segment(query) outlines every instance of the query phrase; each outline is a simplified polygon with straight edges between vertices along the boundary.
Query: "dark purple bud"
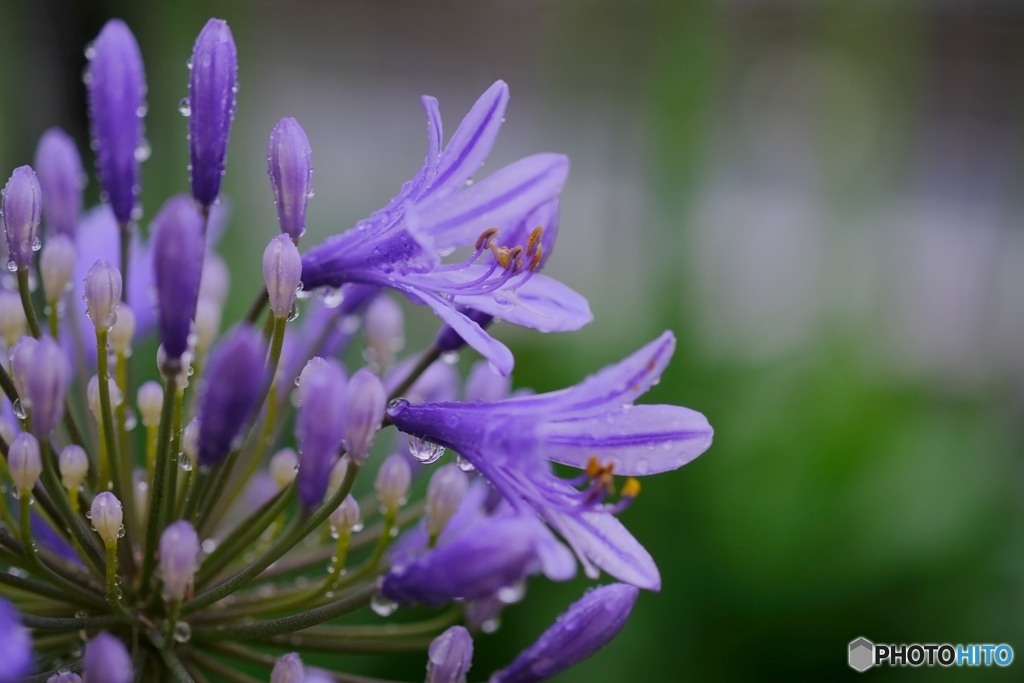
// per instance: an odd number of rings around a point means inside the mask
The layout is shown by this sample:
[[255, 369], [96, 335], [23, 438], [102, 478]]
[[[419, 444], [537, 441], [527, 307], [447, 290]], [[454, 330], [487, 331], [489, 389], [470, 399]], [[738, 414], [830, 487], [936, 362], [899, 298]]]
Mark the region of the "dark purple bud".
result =
[[84, 662], [84, 671], [86, 680], [90, 683], [130, 683], [133, 679], [133, 670], [130, 656], [124, 644], [117, 638], [106, 632], [101, 632], [88, 642], [85, 649]]
[[305, 219], [307, 203], [313, 192], [312, 181], [313, 170], [310, 145], [305, 132], [295, 119], [289, 117], [281, 120], [275, 127], [270, 136], [268, 148], [268, 170], [274, 195], [281, 230], [297, 242], [305, 230]]
[[198, 410], [199, 427], [198, 446], [198, 460], [201, 465], [215, 465], [227, 456], [256, 405], [265, 383], [265, 351], [262, 335], [250, 326], [242, 325], [211, 349]]
[[555, 624], [542, 634], [536, 642], [516, 658], [510, 666], [492, 676], [491, 683], [529, 683], [546, 679], [574, 665], [596, 653], [618, 634], [631, 612], [639, 591], [636, 587], [624, 584], [611, 584], [589, 591], [556, 620]]
[[142, 119], [145, 114], [145, 86], [142, 59], [135, 37], [123, 21], [115, 19], [108, 21], [86, 53], [89, 59], [85, 80], [88, 91], [93, 144], [97, 154], [98, 172], [105, 196], [119, 222], [126, 223], [131, 220], [139, 190], [140, 163], [146, 155], [142, 129]]
[[288, 317], [295, 302], [301, 278], [301, 257], [295, 244], [287, 235], [281, 234], [272, 239], [265, 250], [263, 257], [263, 271], [271, 309], [276, 317]]
[[41, 438], [45, 438], [57, 425], [63, 416], [65, 399], [69, 388], [71, 375], [71, 365], [61, 345], [50, 337], [42, 337], [32, 355], [32, 365], [27, 374], [27, 388], [31, 406], [32, 430]]
[[13, 683], [29, 673], [33, 662], [32, 644], [29, 632], [23, 625], [17, 609], [5, 598], [0, 597], [0, 660], [3, 664], [0, 670], [0, 683]]
[[188, 339], [196, 312], [204, 249], [201, 218], [192, 200], [183, 195], [177, 195], [166, 202], [154, 219], [152, 246], [154, 277], [158, 303], [160, 340], [167, 358], [173, 360], [180, 359], [188, 349]]
[[321, 503], [327, 490], [331, 471], [338, 457], [344, 434], [347, 396], [345, 372], [339, 363], [332, 359], [313, 358], [300, 375], [300, 390], [302, 401], [297, 420], [296, 431], [299, 444], [300, 462], [298, 477], [298, 497], [306, 509], [314, 508]]
[[[435, 345], [444, 352], [456, 351], [462, 348], [466, 343], [464, 339], [451, 327], [445, 324], [441, 328], [435, 340]], [[493, 316], [481, 312], [476, 310], [461, 306], [457, 306], [457, 310], [484, 329], [488, 327], [493, 320]]]
[[42, 190], [43, 211], [45, 215], [50, 234], [60, 234], [73, 236], [81, 209], [82, 201], [82, 193], [86, 180], [78, 148], [69, 135], [59, 128], [51, 128], [42, 134], [36, 150], [35, 164]]
[[433, 640], [428, 650], [428, 659], [426, 683], [466, 683], [467, 675], [472, 663], [473, 647], [472, 639], [467, 629], [461, 626], [452, 626]]
[[3, 191], [2, 206], [3, 220], [10, 260], [19, 268], [31, 267], [34, 250], [39, 249], [38, 228], [41, 219], [42, 193], [35, 171], [27, 165], [15, 169]]
[[192, 193], [196, 201], [207, 207], [214, 203], [220, 191], [221, 180], [224, 173], [226, 152], [232, 120], [236, 109], [237, 71], [237, 52], [230, 28], [224, 20], [210, 19], [197, 37], [190, 63], [189, 102], [185, 111], [189, 111], [189, 133]]

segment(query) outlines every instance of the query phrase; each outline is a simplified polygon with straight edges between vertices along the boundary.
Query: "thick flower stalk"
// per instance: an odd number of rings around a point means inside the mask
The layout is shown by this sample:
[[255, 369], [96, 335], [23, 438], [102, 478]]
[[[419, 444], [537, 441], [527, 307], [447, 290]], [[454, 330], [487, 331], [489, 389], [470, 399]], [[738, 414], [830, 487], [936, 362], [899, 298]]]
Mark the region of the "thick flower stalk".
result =
[[[679, 406], [634, 404], [664, 371], [676, 343], [670, 331], [573, 387], [544, 395], [513, 387], [511, 351], [485, 331], [495, 319], [544, 331], [576, 331], [592, 318], [584, 297], [540, 272], [553, 253], [569, 160], [558, 154], [531, 155], [470, 184], [495, 142], [510, 96], [501, 80], [483, 94], [445, 144], [437, 101], [425, 96], [429, 151], [420, 172], [380, 211], [302, 253], [299, 248], [312, 195], [312, 153], [307, 135], [294, 119], [284, 118], [269, 134], [268, 167], [279, 232], [262, 234], [263, 252], [263, 286], [243, 320], [222, 320], [230, 277], [215, 248], [229, 215], [221, 190], [237, 84], [237, 51], [228, 24], [212, 18], [197, 37], [187, 75], [191, 195], [171, 196], [153, 218], [146, 241], [136, 234], [145, 86], [139, 48], [125, 23], [110, 21], [90, 48], [86, 79], [101, 206], [82, 210], [83, 165], [74, 140], [52, 128], [39, 143], [36, 166], [15, 168], [3, 196], [3, 226], [18, 289], [0, 289], [0, 331], [9, 362], [0, 365], [0, 454], [0, 683], [28, 680], [56, 683], [251, 680], [239, 667], [256, 667], [260, 680], [283, 683], [363, 679], [315, 665], [343, 666], [347, 659], [322, 655], [390, 653], [418, 657], [429, 683], [464, 683], [469, 679], [514, 683], [546, 679], [600, 650], [623, 627], [640, 591], [662, 585], [654, 560], [615, 517], [641, 492], [637, 477], [675, 470], [708, 449], [713, 432], [702, 414]], [[473, 668], [474, 649], [485, 648], [503, 610], [525, 598], [527, 579], [570, 580], [581, 567], [594, 580], [603, 572], [621, 581], [590, 590], [507, 667], [495, 672]], [[435, 339], [427, 348], [405, 355], [405, 304], [429, 306], [441, 320], [419, 337]], [[466, 345], [483, 356], [462, 375], [453, 353]], [[567, 479], [551, 463], [581, 470]], [[466, 259], [444, 260], [461, 247]]]

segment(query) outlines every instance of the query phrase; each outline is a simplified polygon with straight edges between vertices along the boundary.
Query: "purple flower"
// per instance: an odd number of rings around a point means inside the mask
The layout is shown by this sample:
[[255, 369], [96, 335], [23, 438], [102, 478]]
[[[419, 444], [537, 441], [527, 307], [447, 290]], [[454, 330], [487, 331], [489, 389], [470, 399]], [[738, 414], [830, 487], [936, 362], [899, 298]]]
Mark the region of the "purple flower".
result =
[[116, 321], [116, 310], [120, 302], [123, 282], [119, 270], [108, 261], [101, 259], [93, 263], [86, 275], [84, 293], [88, 316], [97, 330], [108, 331]]
[[637, 588], [624, 584], [610, 584], [589, 591], [556, 620], [555, 624], [542, 634], [536, 642], [518, 656], [507, 668], [494, 674], [489, 683], [528, 683], [544, 680], [580, 662], [594, 654], [614, 638], [625, 624], [638, 595]]
[[345, 414], [345, 442], [349, 457], [354, 462], [358, 464], [365, 463], [370, 448], [384, 416], [387, 397], [384, 386], [379, 378], [365, 367], [355, 373], [349, 381], [347, 391], [347, 408]]
[[293, 652], [281, 656], [277, 661], [271, 673], [270, 683], [303, 683], [305, 676], [305, 672], [303, 663], [298, 653]]
[[106, 632], [101, 632], [90, 640], [86, 645], [84, 659], [84, 671], [86, 680], [90, 683], [130, 683], [133, 678], [133, 670], [130, 656], [123, 643], [117, 638]]
[[39, 242], [37, 234], [41, 216], [42, 204], [40, 184], [33, 169], [28, 165], [15, 168], [3, 191], [2, 204], [3, 222], [10, 259], [20, 268], [29, 268], [32, 264], [33, 252], [38, 248]]
[[230, 129], [236, 106], [237, 53], [231, 30], [224, 20], [210, 18], [197, 38], [190, 63], [189, 96], [189, 143], [191, 159], [191, 181], [193, 198], [207, 208], [217, 199], [225, 166], [225, 159]]
[[301, 277], [301, 258], [297, 248], [288, 235], [281, 234], [271, 240], [264, 252], [263, 259], [263, 272], [269, 298], [270, 308], [276, 317], [281, 318], [289, 316], [295, 301]]
[[227, 456], [246, 422], [255, 408], [265, 384], [265, 351], [261, 334], [249, 326], [243, 325], [237, 328], [211, 350], [197, 413], [200, 424], [198, 442], [198, 459], [201, 465], [216, 465]]
[[57, 425], [63, 416], [65, 399], [70, 385], [71, 373], [70, 363], [62, 347], [50, 337], [42, 337], [31, 355], [31, 366], [27, 374], [28, 392], [31, 405], [32, 430], [41, 438], [45, 438]]
[[[674, 349], [675, 337], [669, 331], [619, 363], [606, 368], [567, 390], [488, 403], [420, 403], [394, 402], [387, 411], [393, 423], [403, 432], [453, 449], [478, 469], [516, 509], [533, 509], [549, 522], [573, 548], [590, 576], [596, 576], [598, 568], [639, 587], [658, 590], [661, 580], [652, 558], [612, 514], [629, 503], [640, 488], [635, 480], [624, 485], [622, 499], [616, 506], [604, 503], [614, 484], [612, 473], [638, 477], [679, 468], [706, 450], [711, 442], [712, 430], [704, 416], [686, 408], [667, 405], [632, 405], [633, 401], [658, 380]], [[563, 480], [553, 473], [547, 459], [586, 470], [586, 474], [575, 480]]]
[[[500, 80], [478, 100], [445, 148], [441, 150], [441, 124], [436, 99], [423, 98], [428, 120], [429, 153], [421, 170], [386, 207], [343, 234], [332, 237], [303, 255], [303, 281], [307, 289], [357, 282], [395, 289], [415, 303], [430, 306], [453, 331], [507, 374], [514, 364], [508, 348], [488, 336], [477, 322], [463, 312], [463, 306], [487, 315], [544, 331], [576, 330], [593, 318], [584, 298], [555, 280], [536, 274], [543, 257], [540, 238], [544, 225], [520, 244], [500, 241], [503, 235], [520, 240], [516, 227], [543, 206], [550, 205], [561, 189], [568, 172], [568, 159], [558, 154], [540, 154], [525, 158], [466, 188], [466, 182], [477, 171], [493, 144], [508, 100], [508, 89]], [[462, 264], [441, 265], [440, 254], [455, 248], [475, 244], [474, 254]]]
[[193, 526], [187, 520], [180, 520], [171, 524], [163, 531], [160, 541], [160, 564], [165, 596], [170, 599], [182, 599], [190, 589], [199, 564], [200, 545], [198, 536]]
[[277, 210], [281, 231], [290, 236], [296, 245], [305, 230], [306, 206], [313, 191], [312, 182], [313, 170], [310, 145], [306, 133], [294, 118], [288, 117], [282, 119], [272, 130], [268, 144], [268, 171]]
[[468, 631], [463, 626], [453, 626], [446, 630], [432, 641], [428, 651], [428, 658], [426, 683], [466, 683], [467, 675], [472, 663], [473, 643]]
[[118, 221], [123, 224], [131, 220], [139, 190], [140, 159], [143, 155], [142, 118], [145, 113], [144, 95], [146, 90], [141, 55], [135, 38], [123, 21], [114, 19], [108, 21], [88, 51], [90, 59], [85, 78], [89, 96], [90, 117], [100, 179], [105, 195]]
[[299, 444], [300, 462], [298, 477], [298, 497], [307, 509], [316, 507], [321, 503], [326, 492], [331, 470], [338, 457], [343, 439], [347, 408], [347, 383], [344, 370], [338, 362], [332, 359], [314, 358], [308, 363], [301, 376], [300, 387], [302, 402], [297, 419], [296, 432]]
[[51, 128], [42, 135], [38, 144], [35, 157], [35, 164], [42, 189], [42, 198], [43, 208], [50, 234], [60, 234], [73, 237], [82, 205], [82, 192], [86, 179], [78, 149], [75, 143], [68, 134], [59, 128]]
[[29, 673], [33, 662], [32, 644], [28, 629], [23, 626], [18, 612], [10, 601], [5, 598], [0, 597], [0, 662], [4, 662], [0, 670], [0, 683], [13, 683]]
[[204, 251], [202, 220], [192, 201], [184, 195], [177, 195], [166, 202], [154, 220], [152, 243], [153, 273], [158, 302], [160, 339], [165, 353], [169, 359], [179, 359], [188, 349], [188, 338], [196, 311]]

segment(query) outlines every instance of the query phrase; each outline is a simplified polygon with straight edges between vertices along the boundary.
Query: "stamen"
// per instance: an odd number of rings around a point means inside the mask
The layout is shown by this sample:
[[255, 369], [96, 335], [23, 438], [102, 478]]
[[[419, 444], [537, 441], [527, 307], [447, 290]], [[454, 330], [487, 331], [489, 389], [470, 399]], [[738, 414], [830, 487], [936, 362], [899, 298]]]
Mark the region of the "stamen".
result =
[[[543, 254], [543, 244], [536, 244], [536, 250], [533, 256], [529, 266], [529, 271], [534, 271], [539, 267]], [[527, 253], [529, 256], [529, 246]]]
[[487, 229], [481, 233], [475, 244], [475, 248], [478, 250], [489, 248], [493, 240], [497, 235], [499, 231], [495, 226]]
[[526, 256], [529, 257], [534, 254], [535, 250], [542, 247], [540, 241], [544, 231], [544, 226], [537, 226], [530, 234], [526, 244]]

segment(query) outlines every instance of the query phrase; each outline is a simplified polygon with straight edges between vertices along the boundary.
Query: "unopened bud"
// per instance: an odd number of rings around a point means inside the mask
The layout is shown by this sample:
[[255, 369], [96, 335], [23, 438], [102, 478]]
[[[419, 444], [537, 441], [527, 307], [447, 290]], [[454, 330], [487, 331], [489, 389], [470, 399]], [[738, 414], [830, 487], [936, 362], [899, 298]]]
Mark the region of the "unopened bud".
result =
[[201, 273], [199, 296], [200, 300], [205, 298], [213, 301], [223, 306], [227, 296], [230, 285], [230, 272], [224, 260], [215, 253], [211, 252], [206, 254]]
[[489, 362], [482, 361], [475, 364], [471, 369], [464, 388], [464, 399], [466, 403], [478, 402], [491, 403], [500, 401], [508, 397], [511, 386], [511, 378], [507, 376], [502, 376], [494, 370]]
[[63, 487], [68, 490], [78, 489], [82, 484], [88, 472], [89, 466], [88, 456], [83, 448], [74, 444], [70, 444], [61, 451], [59, 458], [59, 467]]
[[24, 408], [31, 408], [30, 399], [28, 393], [28, 378], [33, 366], [33, 358], [39, 344], [38, 340], [32, 337], [21, 337], [10, 349], [8, 353], [11, 377]]
[[277, 661], [271, 673], [270, 683], [304, 683], [305, 677], [304, 667], [301, 659], [298, 654], [293, 652], [282, 656]]
[[473, 646], [472, 639], [466, 628], [462, 626], [453, 626], [445, 631], [433, 640], [428, 649], [428, 658], [426, 683], [467, 683], [467, 674], [472, 665]]
[[109, 330], [116, 321], [116, 311], [120, 302], [122, 290], [122, 280], [121, 273], [106, 260], [99, 259], [90, 268], [85, 279], [85, 297], [87, 308], [87, 313], [97, 330]]
[[77, 250], [72, 240], [66, 234], [56, 234], [48, 238], [40, 257], [40, 273], [47, 302], [53, 303], [60, 299], [68, 287], [73, 272], [77, 257]]
[[61, 671], [51, 676], [47, 679], [47, 683], [82, 683], [81, 677], [76, 673], [69, 671]]
[[24, 431], [17, 436], [9, 446], [8, 457], [8, 465], [11, 477], [20, 497], [28, 495], [37, 482], [42, 471], [42, 463], [39, 444], [35, 437]]
[[281, 318], [289, 315], [294, 304], [302, 273], [301, 257], [292, 239], [287, 234], [281, 234], [272, 239], [265, 250], [263, 257], [263, 271], [271, 309], [276, 317]]
[[348, 471], [349, 461], [348, 457], [342, 457], [333, 465], [329, 478], [327, 496], [331, 496], [339, 489], [343, 482]]
[[305, 222], [308, 199], [312, 194], [312, 180], [313, 170], [310, 145], [305, 132], [295, 119], [290, 117], [280, 120], [271, 133], [268, 146], [268, 171], [275, 200], [281, 231], [291, 237], [296, 244], [305, 230]]
[[279, 488], [283, 488], [289, 484], [296, 478], [298, 469], [299, 461], [297, 453], [292, 448], [286, 448], [279, 451], [270, 459], [269, 466], [270, 473]]
[[123, 511], [121, 502], [114, 494], [108, 491], [100, 492], [93, 500], [90, 515], [93, 527], [108, 546], [115, 545], [122, 533]]
[[163, 387], [157, 381], [147, 381], [139, 387], [137, 394], [137, 405], [143, 424], [148, 427], [152, 426], [156, 426], [160, 423], [164, 393]]
[[197, 305], [195, 321], [196, 341], [196, 346], [198, 353], [207, 350], [216, 338], [220, 328], [222, 312], [222, 305], [211, 297], [205, 297], [201, 295]]
[[0, 331], [7, 346], [11, 346], [26, 334], [27, 322], [19, 295], [11, 291], [5, 290], [0, 290]]
[[345, 432], [345, 440], [349, 457], [356, 463], [361, 464], [365, 462], [370, 448], [383, 420], [387, 398], [386, 391], [379, 377], [364, 368], [356, 372], [349, 381]]
[[380, 467], [375, 484], [379, 499], [385, 510], [390, 513], [396, 512], [405, 501], [411, 482], [411, 469], [405, 457], [401, 455], [396, 454], [388, 457]]
[[161, 572], [164, 588], [164, 594], [167, 599], [180, 600], [190, 591], [196, 570], [198, 569], [200, 545], [198, 536], [193, 526], [187, 520], [180, 520], [169, 525], [161, 535], [159, 551]]
[[82, 190], [87, 177], [83, 169], [81, 158], [76, 144], [68, 134], [59, 128], [51, 128], [42, 135], [37, 146], [35, 158], [35, 166], [42, 191], [43, 210], [51, 236], [61, 235], [72, 236], [76, 227], [82, 203]]
[[365, 316], [365, 334], [369, 349], [373, 355], [373, 360], [382, 367], [388, 367], [393, 363], [395, 354], [404, 347], [404, 314], [399, 304], [391, 297], [384, 293], [375, 297], [368, 307]]
[[63, 349], [58, 342], [49, 337], [42, 337], [32, 355], [32, 363], [28, 375], [27, 393], [32, 407], [32, 428], [40, 437], [44, 437], [54, 429], [63, 416], [65, 402], [71, 378], [71, 365]]
[[467, 478], [457, 465], [450, 464], [441, 467], [435, 472], [429, 483], [426, 504], [426, 523], [428, 533], [432, 536], [437, 536], [442, 532], [459, 507], [467, 489]]
[[129, 683], [134, 680], [132, 661], [130, 654], [121, 640], [105, 632], [101, 632], [86, 644], [83, 664], [85, 679], [91, 683]]
[[41, 220], [42, 202], [42, 192], [35, 171], [27, 165], [15, 169], [3, 191], [2, 204], [3, 222], [11, 261], [19, 268], [29, 268], [32, 264], [33, 253], [38, 247], [38, 227]]
[[330, 523], [339, 533], [348, 533], [355, 529], [360, 523], [360, 509], [357, 502], [350, 493], [341, 503], [329, 517]]
[[[95, 374], [90, 380], [87, 387], [87, 398], [88, 406], [98, 424], [102, 424], [102, 410], [99, 379]], [[123, 396], [114, 379], [109, 378], [107, 379], [110, 398], [111, 410], [116, 409], [123, 401]]]
[[109, 340], [111, 348], [115, 353], [124, 354], [130, 349], [136, 327], [136, 318], [131, 308], [123, 303], [118, 309], [117, 318], [109, 333]]

